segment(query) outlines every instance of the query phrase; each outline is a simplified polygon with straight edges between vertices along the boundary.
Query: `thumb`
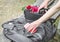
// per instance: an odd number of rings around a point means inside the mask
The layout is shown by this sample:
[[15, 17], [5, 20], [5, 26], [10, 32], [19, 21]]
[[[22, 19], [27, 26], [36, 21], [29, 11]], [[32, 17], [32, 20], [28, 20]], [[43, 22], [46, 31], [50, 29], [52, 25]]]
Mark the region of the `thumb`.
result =
[[24, 25], [24, 28], [27, 29], [28, 29], [28, 28], [30, 24], [28, 23]]

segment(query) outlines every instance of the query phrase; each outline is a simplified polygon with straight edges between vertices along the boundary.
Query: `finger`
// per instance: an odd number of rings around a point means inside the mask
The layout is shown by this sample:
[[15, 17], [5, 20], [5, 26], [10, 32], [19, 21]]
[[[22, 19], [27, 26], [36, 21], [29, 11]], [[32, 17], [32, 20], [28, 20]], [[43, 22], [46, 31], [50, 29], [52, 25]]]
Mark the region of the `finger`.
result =
[[28, 31], [30, 32], [34, 29], [32, 27], [28, 27]]
[[28, 23], [24, 25], [24, 28], [27, 29], [28, 28], [30, 24]]
[[48, 8], [48, 4], [47, 3], [44, 7], [44, 8]]
[[44, 8], [44, 5], [40, 5], [39, 10], [42, 8]]
[[31, 27], [29, 23], [28, 23], [24, 25], [24, 27], [27, 31], [28, 29], [28, 32], [32, 31], [33, 28], [31, 28], [32, 26]]
[[35, 33], [36, 31], [36, 27], [32, 27], [34, 28], [32, 29], [31, 33]]
[[31, 33], [35, 33], [37, 30], [35, 27], [31, 32]]
[[29, 31], [30, 32], [34, 31], [36, 28], [30, 28]]

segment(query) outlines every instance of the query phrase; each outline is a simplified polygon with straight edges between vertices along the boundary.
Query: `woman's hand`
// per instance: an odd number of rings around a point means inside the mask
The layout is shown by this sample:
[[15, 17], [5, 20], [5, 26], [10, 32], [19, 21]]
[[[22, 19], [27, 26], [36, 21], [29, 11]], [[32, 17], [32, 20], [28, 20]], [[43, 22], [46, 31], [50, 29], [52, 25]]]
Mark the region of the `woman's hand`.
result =
[[47, 8], [48, 4], [44, 2], [40, 5], [39, 9], [40, 7], [40, 9], [43, 8]]
[[37, 27], [40, 25], [38, 21], [35, 21], [31, 23], [28, 23], [24, 26], [26, 30], [27, 30], [32, 33], [34, 33], [35, 32]]
[[49, 1], [47, 1], [45, 0], [40, 6], [38, 9], [38, 13], [39, 11], [39, 10], [43, 8], [47, 8], [48, 6]]

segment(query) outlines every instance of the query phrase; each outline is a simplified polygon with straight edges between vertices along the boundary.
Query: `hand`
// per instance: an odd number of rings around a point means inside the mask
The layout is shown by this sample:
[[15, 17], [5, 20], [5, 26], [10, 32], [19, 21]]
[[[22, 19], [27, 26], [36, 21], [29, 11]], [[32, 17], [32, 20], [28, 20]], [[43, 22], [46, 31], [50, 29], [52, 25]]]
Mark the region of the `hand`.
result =
[[47, 8], [48, 6], [48, 2], [44, 1], [40, 6], [38, 10], [39, 13], [39, 10], [43, 8]]
[[32, 12], [37, 12], [38, 13], [40, 9], [45, 8], [49, 7], [48, 6], [48, 1], [44, 1], [40, 6], [40, 7], [33, 6], [32, 8]]
[[32, 33], [36, 32], [36, 28], [40, 25], [38, 21], [35, 21], [29, 24], [30, 23], [28, 23], [24, 26], [26, 30], [27, 30]]

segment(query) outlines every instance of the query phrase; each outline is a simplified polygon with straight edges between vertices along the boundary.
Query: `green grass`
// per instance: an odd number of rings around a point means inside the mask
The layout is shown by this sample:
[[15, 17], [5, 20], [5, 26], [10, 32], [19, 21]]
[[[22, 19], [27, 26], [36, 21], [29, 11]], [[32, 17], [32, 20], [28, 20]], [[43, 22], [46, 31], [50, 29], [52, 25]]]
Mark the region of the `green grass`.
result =
[[[57, 32], [58, 30], [57, 28], [56, 34], [54, 38], [55, 39], [53, 39], [49, 42], [60, 42], [60, 36]], [[56, 20], [54, 24], [55, 24], [56, 28], [58, 27], [58, 24], [60, 20], [60, 15]]]

